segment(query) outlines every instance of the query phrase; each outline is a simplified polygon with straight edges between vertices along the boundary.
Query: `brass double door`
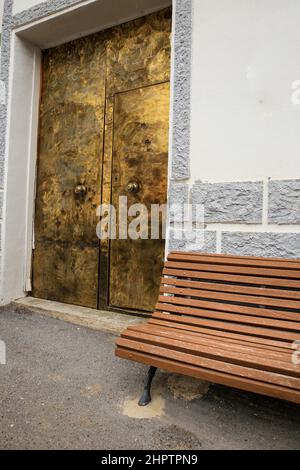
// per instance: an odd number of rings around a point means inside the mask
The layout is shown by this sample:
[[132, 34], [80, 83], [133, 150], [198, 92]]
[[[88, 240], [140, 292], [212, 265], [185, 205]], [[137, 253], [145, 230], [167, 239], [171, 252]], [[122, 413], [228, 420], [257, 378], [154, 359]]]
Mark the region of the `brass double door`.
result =
[[36, 297], [95, 308], [111, 307], [126, 310], [152, 311], [156, 301], [164, 256], [164, 239], [119, 239], [99, 241], [96, 230], [99, 219], [96, 208], [101, 204], [113, 204], [118, 214], [119, 196], [128, 196], [128, 206], [142, 202], [149, 210], [152, 204], [166, 203], [168, 146], [171, 10], [166, 9], [150, 15], [93, 35], [44, 51], [39, 133], [39, 152], [37, 176], [34, 250], [33, 255], [33, 295]]

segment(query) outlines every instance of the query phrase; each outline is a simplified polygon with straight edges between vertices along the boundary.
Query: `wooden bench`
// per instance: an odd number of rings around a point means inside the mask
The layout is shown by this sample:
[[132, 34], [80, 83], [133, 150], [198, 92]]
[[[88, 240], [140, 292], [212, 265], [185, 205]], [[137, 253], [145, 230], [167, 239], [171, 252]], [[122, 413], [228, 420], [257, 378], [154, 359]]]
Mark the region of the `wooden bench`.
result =
[[158, 302], [155, 311], [147, 323], [127, 328], [117, 341], [116, 356], [128, 359], [151, 366], [145, 384], [144, 392], [139, 404], [146, 405], [151, 400], [150, 393], [151, 382], [157, 368], [198, 378], [232, 387], [278, 398], [300, 404], [300, 366], [297, 362], [296, 343], [300, 347], [300, 260], [274, 259], [251, 257], [172, 252], [165, 263]]

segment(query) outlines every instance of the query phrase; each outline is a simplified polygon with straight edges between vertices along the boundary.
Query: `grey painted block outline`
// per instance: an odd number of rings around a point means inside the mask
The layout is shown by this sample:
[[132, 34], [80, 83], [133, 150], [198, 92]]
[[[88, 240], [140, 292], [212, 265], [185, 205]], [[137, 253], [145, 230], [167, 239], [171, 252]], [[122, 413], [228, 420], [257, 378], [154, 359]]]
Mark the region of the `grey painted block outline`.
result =
[[269, 191], [268, 212], [268, 222], [276, 224], [300, 224], [300, 179], [296, 179], [294, 180], [274, 180], [270, 181], [268, 187]]
[[300, 259], [300, 233], [295, 233], [285, 232], [281, 233], [271, 232], [222, 232], [222, 246], [221, 251], [226, 254], [249, 255], [262, 257], [287, 258], [293, 258]]
[[261, 224], [263, 213], [263, 182], [238, 182], [216, 183], [204, 183], [200, 181], [196, 181], [191, 190], [191, 202], [194, 204], [200, 204], [204, 206], [205, 214], [205, 223], [232, 223]]

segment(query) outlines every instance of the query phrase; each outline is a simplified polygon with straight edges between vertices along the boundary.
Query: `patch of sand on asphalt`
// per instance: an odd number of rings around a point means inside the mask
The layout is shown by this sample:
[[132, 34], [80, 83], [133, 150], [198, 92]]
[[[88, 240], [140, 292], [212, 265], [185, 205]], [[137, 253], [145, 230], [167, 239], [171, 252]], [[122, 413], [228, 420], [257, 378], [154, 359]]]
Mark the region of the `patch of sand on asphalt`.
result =
[[87, 385], [84, 393], [85, 395], [90, 397], [96, 395], [100, 394], [102, 390], [102, 385], [97, 383], [95, 384]]
[[127, 416], [131, 418], [141, 419], [145, 419], [158, 418], [164, 416], [165, 412], [165, 401], [162, 397], [158, 395], [154, 395], [150, 404], [144, 407], [139, 407], [138, 402], [139, 398], [137, 397], [133, 399], [125, 399], [122, 410], [123, 415]]
[[202, 398], [208, 391], [210, 386], [209, 382], [204, 381], [190, 377], [176, 374], [174, 374], [169, 376], [168, 381], [168, 387], [175, 399], [179, 398], [190, 402], [191, 401]]

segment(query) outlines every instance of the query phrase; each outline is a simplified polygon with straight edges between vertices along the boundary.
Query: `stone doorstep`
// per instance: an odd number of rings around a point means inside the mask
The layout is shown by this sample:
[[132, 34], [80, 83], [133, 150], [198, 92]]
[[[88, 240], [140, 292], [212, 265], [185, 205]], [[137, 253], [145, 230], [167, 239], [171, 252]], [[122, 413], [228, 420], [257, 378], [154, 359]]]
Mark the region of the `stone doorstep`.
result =
[[30, 297], [27, 297], [16, 300], [13, 304], [31, 312], [34, 312], [84, 327], [113, 334], [118, 336], [126, 327], [134, 325], [144, 323], [147, 319], [140, 317], [108, 311], [99, 310], [83, 307]]

